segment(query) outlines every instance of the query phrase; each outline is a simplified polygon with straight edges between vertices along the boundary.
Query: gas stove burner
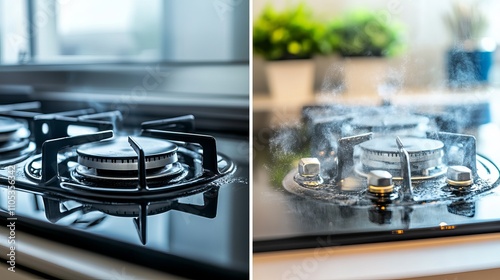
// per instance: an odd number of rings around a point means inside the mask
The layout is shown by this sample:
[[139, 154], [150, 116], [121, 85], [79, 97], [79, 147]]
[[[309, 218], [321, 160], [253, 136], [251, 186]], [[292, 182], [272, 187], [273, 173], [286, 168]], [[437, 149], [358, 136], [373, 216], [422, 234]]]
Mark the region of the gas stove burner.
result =
[[0, 117], [0, 143], [9, 143], [9, 142], [13, 143], [28, 138], [31, 134], [24, 124], [13, 119], [4, 117]]
[[9, 142], [0, 146], [0, 168], [1, 168], [21, 162], [29, 157], [34, 153], [36, 149], [36, 145], [25, 139], [18, 142]]
[[[13, 133], [22, 128], [22, 124], [18, 122], [13, 119], [4, 117], [0, 117], [0, 136], [5, 137], [5, 136], [11, 134], [9, 133]], [[6, 138], [0, 138], [0, 142], [5, 141], [4, 139]]]
[[[51, 108], [62, 107], [58, 104], [47, 103], [40, 110], [22, 108], [18, 106], [0, 107], [0, 125], [0, 189], [2, 197], [13, 196], [18, 203], [16, 214], [22, 222], [18, 230], [28, 229], [62, 243], [78, 239], [83, 247], [100, 248], [103, 254], [115, 253], [112, 257], [120, 257], [120, 251], [132, 249], [137, 254], [148, 257], [152, 253], [165, 260], [157, 262], [158, 270], [166, 260], [184, 264], [186, 260], [197, 263], [207, 271], [214, 267], [220, 267], [216, 276], [243, 278], [248, 268], [240, 265], [248, 262], [248, 255], [240, 249], [240, 244], [248, 243], [248, 236], [242, 235], [240, 229], [247, 233], [248, 195], [247, 183], [248, 173], [248, 158], [241, 154], [241, 147], [248, 144], [248, 137], [217, 130], [217, 137], [198, 133], [204, 125], [212, 126], [207, 118], [199, 130], [195, 128], [193, 116], [151, 120], [138, 126], [137, 121], [156, 116], [156, 111], [146, 115], [135, 113], [123, 119], [118, 111], [102, 112], [88, 109], [51, 113]], [[165, 242], [172, 238], [184, 247], [179, 250], [170, 250]], [[211, 245], [201, 251], [196, 241], [208, 237]], [[2, 207], [1, 215], [8, 218], [13, 208], [5, 202]], [[11, 155], [26, 150], [26, 144], [31, 152], [11, 162]], [[229, 256], [225, 250], [214, 259], [214, 248], [234, 248]], [[215, 234], [203, 234], [207, 227], [217, 228]], [[219, 148], [234, 155], [234, 159], [219, 152]], [[104, 103], [99, 109], [110, 107]], [[68, 104], [78, 108], [81, 104]], [[11, 189], [15, 178], [15, 190]], [[195, 272], [186, 276], [198, 276]], [[170, 113], [158, 111], [161, 115]], [[236, 162], [242, 163], [237, 169]], [[202, 234], [196, 237], [193, 232]], [[227, 262], [228, 257], [235, 260]], [[180, 234], [187, 238], [178, 238]]]
[[[80, 165], [76, 165], [75, 172], [89, 180], [94, 180], [95, 182], [102, 181], [102, 182], [107, 181], [123, 181], [138, 181], [138, 171], [115, 171], [101, 170]], [[171, 183], [173, 178], [180, 179], [185, 176], [185, 170], [183, 166], [179, 163], [173, 163], [160, 168], [151, 169], [147, 171], [146, 178], [147, 180], [164, 179], [168, 179]], [[84, 180], [78, 176], [73, 177], [80, 181]]]
[[334, 164], [322, 165], [325, 160], [316, 158], [302, 158], [299, 162], [298, 168], [291, 171], [284, 177], [282, 184], [286, 190], [297, 195], [314, 199], [351, 207], [363, 207], [375, 204], [405, 206], [426, 203], [452, 203], [456, 201], [471, 201], [500, 185], [500, 172], [494, 163], [476, 153], [476, 145], [474, 136], [444, 132], [428, 133], [430, 138], [406, 137], [383, 137], [373, 138], [373, 133], [368, 133], [339, 139], [332, 154]]
[[[109, 171], [138, 171], [138, 159], [137, 155], [128, 142], [128, 137], [119, 137], [113, 140], [96, 143], [91, 143], [83, 145], [77, 149], [78, 159], [78, 163], [88, 168], [96, 169], [96, 172], [99, 173], [104, 170]], [[163, 168], [177, 162], [177, 146], [171, 142], [145, 137], [133, 137], [144, 148], [146, 163], [146, 170], [150, 170], [159, 168]]]
[[26, 126], [22, 123], [13, 119], [5, 117], [0, 117], [0, 167], [2, 167], [20, 162], [25, 159], [35, 151], [35, 144], [28, 139], [30, 133]]
[[[33, 116], [28, 114], [28, 118], [33, 120], [35, 141], [28, 146], [36, 146], [37, 154], [31, 157], [23, 164], [25, 177], [25, 187], [37, 192], [41, 190], [62, 193], [71, 197], [85, 197], [100, 201], [139, 201], [147, 198], [152, 200], [179, 197], [204, 191], [211, 186], [216, 184], [216, 180], [235, 171], [236, 167], [229, 157], [217, 153], [216, 140], [211, 136], [192, 133], [167, 131], [154, 128], [173, 127], [194, 128], [194, 117], [187, 116], [144, 123], [140, 134], [132, 136], [114, 136], [113, 125], [109, 122], [54, 115]], [[97, 132], [70, 136], [68, 130], [72, 125], [99, 129]], [[69, 112], [71, 116], [82, 112]], [[93, 115], [100, 118], [102, 114]]]
[[[409, 137], [404, 137], [400, 139], [408, 153], [411, 167], [412, 179], [427, 179], [439, 176], [445, 173], [445, 169], [443, 163], [443, 158], [444, 154], [443, 149], [444, 145], [441, 141], [437, 140], [423, 138]], [[395, 180], [401, 180], [401, 157], [394, 137], [380, 137], [358, 144], [361, 151], [360, 162], [356, 171], [365, 178], [370, 171], [383, 169], [389, 172]]]
[[[129, 189], [132, 190], [137, 188], [139, 181], [139, 167], [137, 154], [131, 146], [128, 137], [121, 136], [114, 139], [95, 143], [91, 143], [80, 146], [77, 150], [78, 158], [78, 163], [71, 175], [72, 179], [86, 186], [96, 189], [106, 190], [119, 189], [125, 190]], [[145, 160], [145, 177], [149, 187], [154, 188], [160, 186], [170, 185], [178, 183], [185, 179], [194, 178], [199, 175], [201, 167], [199, 164], [202, 161], [195, 159], [201, 156], [197, 152], [188, 150], [184, 147], [180, 148], [172, 142], [161, 139], [141, 136], [133, 137], [137, 144], [144, 148]], [[183, 159], [193, 163], [178, 162], [178, 153], [180, 153]]]
[[2, 153], [3, 154], [7, 153], [24, 148], [28, 147], [30, 143], [31, 142], [27, 139], [20, 139], [16, 141], [3, 142], [5, 143], [0, 143], [0, 157]]

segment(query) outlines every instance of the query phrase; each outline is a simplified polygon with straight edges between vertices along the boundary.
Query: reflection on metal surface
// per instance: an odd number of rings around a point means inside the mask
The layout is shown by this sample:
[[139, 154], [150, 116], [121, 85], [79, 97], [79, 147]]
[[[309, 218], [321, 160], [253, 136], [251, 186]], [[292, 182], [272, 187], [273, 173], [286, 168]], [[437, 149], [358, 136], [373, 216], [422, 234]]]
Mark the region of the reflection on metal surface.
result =
[[408, 201], [413, 200], [413, 189], [411, 175], [410, 161], [410, 157], [408, 152], [405, 148], [399, 137], [396, 137], [396, 141], [398, 146], [401, 168], [402, 186], [403, 200]]
[[391, 223], [392, 215], [392, 210], [383, 205], [372, 206], [368, 211], [369, 211], [369, 219], [372, 223], [379, 224], [389, 224]]
[[[174, 199], [152, 202], [147, 200], [138, 202], [117, 202], [113, 203], [82, 201], [72, 201], [73, 207], [68, 209], [65, 203], [65, 199], [60, 198], [42, 197], [34, 194], [34, 201], [37, 201], [39, 196], [42, 200], [46, 218], [53, 223], [57, 223], [61, 220], [71, 216], [74, 217], [70, 223], [70, 226], [78, 225], [80, 227], [84, 224], [85, 228], [96, 226], [105, 221], [108, 215], [120, 217], [131, 217], [136, 227], [139, 238], [142, 244], [146, 244], [147, 240], [147, 217], [153, 215], [164, 213], [168, 211], [178, 211], [206, 218], [215, 218], [217, 214], [218, 194], [219, 187], [213, 187], [203, 193], [203, 205], [197, 205], [179, 202], [179, 199]], [[97, 211], [101, 215], [94, 215]]]
[[475, 215], [476, 210], [475, 203], [474, 201], [470, 201], [461, 200], [450, 203], [447, 207], [449, 212], [453, 214], [462, 216], [467, 217], [474, 217]]

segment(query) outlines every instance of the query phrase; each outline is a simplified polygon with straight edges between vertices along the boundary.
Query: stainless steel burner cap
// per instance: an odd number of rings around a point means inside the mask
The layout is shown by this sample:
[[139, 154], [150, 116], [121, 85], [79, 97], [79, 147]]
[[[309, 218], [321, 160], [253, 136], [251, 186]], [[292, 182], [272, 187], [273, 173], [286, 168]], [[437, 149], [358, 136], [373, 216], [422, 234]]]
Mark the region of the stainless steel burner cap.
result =
[[0, 117], [0, 134], [3, 133], [9, 133], [14, 132], [21, 128], [22, 128], [22, 124], [11, 118], [4, 117]]
[[[404, 145], [404, 147], [409, 153], [411, 162], [422, 161], [426, 161], [439, 159], [442, 157], [444, 144], [440, 141], [426, 138], [408, 137], [401, 137], [401, 140]], [[385, 162], [391, 162], [400, 163], [399, 150], [394, 137], [380, 137], [382, 138], [377, 138], [364, 142], [359, 145], [362, 150], [365, 157], [370, 160], [379, 160]]]
[[472, 171], [468, 168], [464, 166], [449, 166], [447, 172], [447, 183], [452, 186], [469, 186], [473, 184]]
[[[138, 170], [138, 166], [137, 162], [138, 156], [128, 142], [128, 137], [119, 137], [112, 140], [86, 144], [77, 149], [78, 159], [78, 163], [87, 167], [104, 170], [121, 171], [134, 171]], [[144, 150], [146, 159], [146, 169], [150, 169], [159, 168], [177, 162], [177, 146], [170, 142], [158, 139], [145, 137], [133, 137]]]
[[25, 138], [29, 137], [29, 131], [25, 128], [23, 124], [13, 119], [4, 117], [0, 117], [0, 143], [7, 142], [11, 140], [18, 140], [21, 138]]
[[[419, 178], [426, 179], [442, 175], [445, 173], [443, 162], [444, 150], [443, 151], [444, 144], [440, 141], [432, 139], [415, 137], [402, 137], [400, 141], [404, 144], [404, 148], [408, 153], [411, 169], [411, 175]], [[401, 174], [401, 160], [399, 148], [394, 137], [381, 137], [375, 138], [359, 144], [360, 152], [360, 163], [359, 167], [362, 174], [366, 174], [373, 170], [385, 170], [392, 174], [396, 181]]]

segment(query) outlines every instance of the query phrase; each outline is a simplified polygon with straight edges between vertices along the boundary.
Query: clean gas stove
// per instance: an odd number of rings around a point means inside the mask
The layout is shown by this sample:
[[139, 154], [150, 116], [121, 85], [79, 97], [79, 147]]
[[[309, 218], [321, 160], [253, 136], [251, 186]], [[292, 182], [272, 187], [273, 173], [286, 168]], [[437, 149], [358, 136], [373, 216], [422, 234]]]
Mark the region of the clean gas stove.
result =
[[[185, 277], [213, 276], [217, 278], [248, 278], [248, 200], [248, 149], [248, 140], [226, 135], [212, 136], [196, 133], [194, 116], [190, 115], [143, 122], [139, 128], [124, 128], [120, 111], [100, 112], [88, 109], [41, 114], [38, 101], [0, 106], [0, 175], [1, 215], [4, 222], [15, 220], [17, 230], [22, 230], [63, 243], [84, 248], [104, 255]], [[15, 193], [15, 199], [6, 199]]]
[[[260, 252], [403, 240], [494, 232], [500, 231], [500, 172], [495, 163], [486, 156], [477, 152], [476, 134], [474, 127], [489, 121], [489, 104], [480, 104], [447, 111], [437, 111], [419, 108], [399, 108], [391, 106], [371, 107], [347, 106], [308, 106], [303, 109], [302, 120], [299, 124], [282, 127], [270, 138], [270, 150], [258, 159], [254, 169], [255, 178], [254, 199], [254, 252]], [[494, 148], [488, 151], [492, 154], [499, 151]]]

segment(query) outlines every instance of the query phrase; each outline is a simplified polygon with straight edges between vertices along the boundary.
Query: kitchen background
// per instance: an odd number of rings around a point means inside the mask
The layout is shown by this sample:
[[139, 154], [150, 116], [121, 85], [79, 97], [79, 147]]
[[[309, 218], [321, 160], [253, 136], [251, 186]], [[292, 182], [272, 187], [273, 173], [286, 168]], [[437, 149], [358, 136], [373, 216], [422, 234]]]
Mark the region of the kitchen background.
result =
[[[383, 0], [363, 1], [359, 0], [349, 1], [312, 0], [304, 1], [314, 14], [314, 18], [328, 22], [343, 15], [347, 12], [360, 8], [378, 11], [384, 20], [397, 22], [403, 25], [405, 45], [405, 50], [400, 54], [391, 58], [391, 63], [397, 72], [404, 72], [404, 77], [399, 79], [407, 88], [441, 88], [446, 85], [446, 53], [452, 44], [452, 35], [445, 21], [445, 16], [451, 13], [455, 3], [460, 2], [451, 0], [438, 1], [423, 0], [419, 1]], [[500, 20], [495, 14], [500, 5], [497, 1], [483, 0], [471, 0], [469, 1], [459, 1], [479, 8], [484, 13], [487, 24], [482, 36], [489, 37], [497, 43], [500, 39], [500, 33], [496, 32], [500, 26]], [[314, 60], [316, 73], [315, 78], [315, 89], [320, 91], [326, 75], [337, 83], [340, 79], [337, 74], [332, 77], [328, 70], [332, 65], [338, 65], [341, 60], [340, 56], [336, 54], [331, 55], [315, 55]], [[260, 95], [268, 92], [265, 70], [265, 62], [260, 55], [254, 55], [253, 82], [254, 94]], [[253, 19], [258, 18], [267, 4], [272, 4], [278, 11], [288, 6], [292, 6], [301, 1], [271, 0], [254, 0], [253, 5]], [[490, 85], [496, 85], [500, 84], [500, 74], [497, 67], [493, 67], [490, 72]], [[495, 56], [495, 61], [499, 60], [498, 52]]]
[[[99, 103], [100, 109], [123, 109], [149, 114], [156, 110], [149, 105], [162, 104], [170, 109], [157, 109], [174, 116], [189, 110], [196, 113], [200, 119], [226, 120], [224, 128], [248, 135], [249, 79], [249, 32], [248, 28], [249, 10], [248, 2], [217, 0], [168, 1], [154, 0], [149, 1], [127, 0], [123, 1], [39, 0], [14, 1], [9, 0], [0, 0], [0, 65], [0, 93], [10, 102], [29, 98], [57, 100], [85, 100], [95, 105]], [[135, 90], [150, 72], [154, 74], [156, 83], [145, 91]], [[208, 125], [207, 129], [221, 129], [219, 125]], [[207, 98], [200, 103], [200, 97]], [[101, 104], [111, 104], [107, 108]], [[199, 127], [204, 128], [203, 120]], [[37, 97], [31, 96], [36, 91]]]

